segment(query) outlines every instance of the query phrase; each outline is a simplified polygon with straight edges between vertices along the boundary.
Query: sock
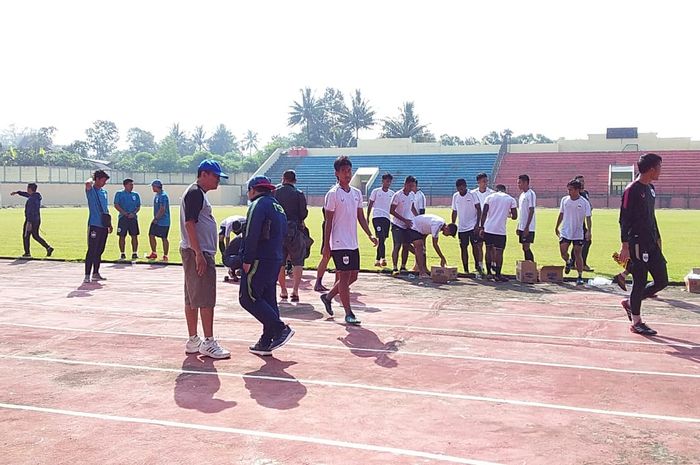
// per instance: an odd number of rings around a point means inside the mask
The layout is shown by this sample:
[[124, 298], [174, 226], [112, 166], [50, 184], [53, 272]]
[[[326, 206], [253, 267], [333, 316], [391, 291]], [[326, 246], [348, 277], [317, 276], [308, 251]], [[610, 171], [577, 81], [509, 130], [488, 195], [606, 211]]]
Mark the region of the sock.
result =
[[198, 335], [197, 334], [190, 336], [189, 339], [191, 341], [197, 340], [195, 339], [198, 338]]
[[535, 261], [534, 260], [534, 255], [532, 251], [531, 250], [527, 250], [525, 251], [524, 252], [524, 256], [525, 260]]

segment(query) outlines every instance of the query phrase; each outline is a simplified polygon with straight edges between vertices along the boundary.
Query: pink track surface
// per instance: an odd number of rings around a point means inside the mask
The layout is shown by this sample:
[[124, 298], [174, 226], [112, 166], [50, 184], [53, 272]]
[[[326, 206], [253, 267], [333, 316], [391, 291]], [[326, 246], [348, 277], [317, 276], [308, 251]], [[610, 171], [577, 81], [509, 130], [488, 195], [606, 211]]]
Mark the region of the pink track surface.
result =
[[612, 289], [549, 285], [525, 286], [513, 282], [499, 287], [466, 279], [442, 286], [363, 274], [353, 288], [353, 304], [363, 327], [346, 327], [340, 317], [328, 319], [306, 276], [300, 304], [281, 304], [282, 318], [297, 331], [292, 341], [269, 358], [249, 354], [246, 347], [257, 339], [261, 326], [237, 304], [238, 285], [219, 283], [214, 333], [233, 354], [229, 361], [184, 355], [185, 325], [182, 309], [182, 268], [103, 264], [102, 272], [109, 280], [101, 284], [82, 284], [82, 264], [32, 261], [0, 261], [0, 363], [4, 375], [0, 380], [0, 464], [98, 463], [103, 464], [158, 464], [223, 463], [259, 465], [288, 464], [404, 464], [445, 463], [562, 464], [700, 464], [700, 298], [673, 288], [662, 293], [660, 299], [643, 303], [647, 321], [660, 335], [650, 339], [631, 334], [619, 302], [623, 295]]

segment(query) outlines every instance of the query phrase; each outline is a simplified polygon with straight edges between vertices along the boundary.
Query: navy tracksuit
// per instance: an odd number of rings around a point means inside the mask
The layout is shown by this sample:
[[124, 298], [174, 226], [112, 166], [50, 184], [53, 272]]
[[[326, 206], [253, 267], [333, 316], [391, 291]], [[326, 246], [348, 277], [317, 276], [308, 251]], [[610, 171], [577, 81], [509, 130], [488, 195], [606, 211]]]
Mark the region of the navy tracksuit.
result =
[[270, 193], [264, 193], [254, 199], [248, 210], [246, 226], [241, 252], [244, 264], [250, 264], [249, 273], [242, 272], [239, 297], [240, 304], [259, 321], [263, 324], [262, 342], [267, 344], [285, 328], [285, 324], [280, 320], [279, 311], [276, 296], [276, 282], [283, 259], [282, 254], [282, 243], [286, 234], [287, 222], [283, 208]]

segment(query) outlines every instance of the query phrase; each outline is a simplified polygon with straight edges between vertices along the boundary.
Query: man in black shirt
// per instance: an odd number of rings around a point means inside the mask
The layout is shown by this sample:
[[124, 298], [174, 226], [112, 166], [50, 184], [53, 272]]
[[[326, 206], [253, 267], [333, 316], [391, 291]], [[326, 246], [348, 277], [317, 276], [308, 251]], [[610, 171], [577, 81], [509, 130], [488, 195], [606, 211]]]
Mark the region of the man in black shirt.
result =
[[31, 183], [27, 185], [27, 191], [17, 191], [11, 192], [11, 195], [19, 195], [28, 199], [25, 204], [25, 221], [23, 227], [23, 239], [24, 253], [23, 257], [27, 258], [31, 257], [30, 250], [30, 237], [34, 238], [37, 242], [45, 248], [47, 252], [47, 256], [51, 256], [54, 250], [39, 234], [39, 230], [41, 221], [40, 212], [42, 196], [37, 191], [37, 184]]
[[[662, 252], [662, 243], [655, 215], [655, 190], [652, 181], [658, 180], [661, 172], [662, 158], [654, 153], [648, 153], [641, 156], [638, 162], [639, 177], [624, 190], [619, 219], [621, 230], [621, 239], [622, 245], [618, 258], [623, 262], [630, 258], [632, 264], [633, 286], [629, 299], [621, 302], [632, 324], [630, 331], [644, 335], [654, 335], [658, 333], [646, 325], [641, 318], [641, 302], [666, 287], [668, 283], [666, 261]], [[648, 272], [652, 275], [654, 281], [647, 285]]]
[[275, 190], [274, 197], [283, 208], [287, 219], [287, 231], [283, 241], [283, 265], [280, 270], [278, 280], [281, 290], [280, 298], [288, 299], [286, 284], [285, 262], [288, 258], [291, 262], [293, 269], [292, 275], [293, 285], [291, 302], [299, 302], [299, 286], [301, 281], [304, 262], [306, 255], [306, 235], [304, 231], [304, 221], [308, 215], [307, 202], [304, 193], [296, 188], [296, 174], [294, 170], [288, 170], [283, 173], [282, 184]]

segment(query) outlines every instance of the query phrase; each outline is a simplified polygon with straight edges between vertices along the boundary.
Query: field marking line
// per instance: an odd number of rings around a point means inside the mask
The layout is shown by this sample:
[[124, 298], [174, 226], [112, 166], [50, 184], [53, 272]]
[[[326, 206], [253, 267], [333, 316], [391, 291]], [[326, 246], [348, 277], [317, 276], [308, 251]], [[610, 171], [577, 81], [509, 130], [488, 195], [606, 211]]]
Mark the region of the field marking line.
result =
[[271, 439], [358, 450], [385, 453], [396, 455], [426, 459], [436, 461], [472, 465], [500, 465], [493, 462], [482, 461], [441, 454], [405, 449], [312, 437], [229, 427], [224, 427], [146, 418], [121, 416], [69, 410], [18, 404], [0, 403], [0, 408], [13, 410], [43, 413], [110, 421], [189, 429]]
[[[622, 369], [594, 366], [551, 362], [531, 361], [512, 359], [474, 356], [454, 354], [446, 354], [431, 352], [424, 352], [356, 347], [350, 348], [343, 346], [335, 346], [315, 343], [289, 342], [289, 346], [301, 348], [330, 350], [348, 352], [354, 351], [379, 354], [412, 356], [432, 358], [438, 358], [475, 361], [491, 363], [498, 363], [582, 370], [639, 375], [675, 377], [696, 379], [700, 378], [700, 374]], [[97, 330], [24, 324], [6, 323], [0, 322], [0, 325], [5, 325], [57, 331], [68, 331], [95, 334], [118, 335], [157, 338], [165, 338], [183, 340], [182, 336], [163, 334], [110, 330]], [[251, 342], [247, 339], [223, 337], [218, 340], [247, 344]]]

